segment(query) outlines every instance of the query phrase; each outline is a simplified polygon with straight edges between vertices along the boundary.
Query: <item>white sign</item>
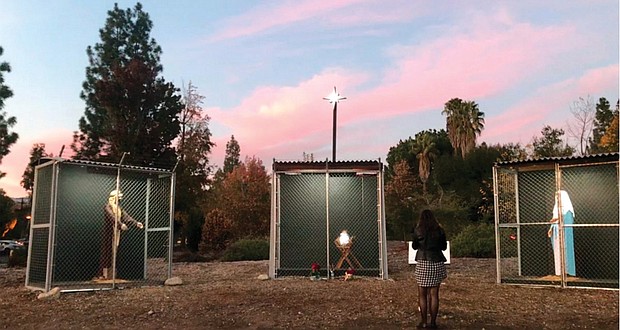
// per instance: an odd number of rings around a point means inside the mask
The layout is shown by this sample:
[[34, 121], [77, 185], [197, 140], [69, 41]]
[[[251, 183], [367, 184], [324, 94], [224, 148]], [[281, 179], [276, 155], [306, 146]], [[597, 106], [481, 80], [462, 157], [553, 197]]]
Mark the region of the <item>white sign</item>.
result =
[[[408, 241], [409, 250], [408, 257], [408, 263], [411, 264], [416, 264], [415, 258], [417, 251], [418, 250], [413, 249], [412, 246], [412, 242]], [[447, 247], [445, 251], [442, 251], [447, 261], [446, 260], [445, 264], [450, 264], [450, 243], [451, 242], [447, 241]]]

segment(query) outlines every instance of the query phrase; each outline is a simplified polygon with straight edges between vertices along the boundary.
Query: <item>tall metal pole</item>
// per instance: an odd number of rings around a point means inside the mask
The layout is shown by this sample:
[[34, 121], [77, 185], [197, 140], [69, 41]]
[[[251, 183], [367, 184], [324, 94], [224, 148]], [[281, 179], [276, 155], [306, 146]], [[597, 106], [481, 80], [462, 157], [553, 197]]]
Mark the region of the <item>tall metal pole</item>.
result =
[[333, 113], [333, 135], [332, 154], [332, 161], [335, 162], [336, 160], [336, 144], [337, 118], [337, 106], [338, 102], [334, 102]]
[[332, 156], [332, 161], [335, 162], [336, 160], [336, 137], [337, 115], [337, 105], [339, 101], [346, 99], [346, 97], [343, 97], [339, 95], [337, 91], [335, 85], [334, 87], [334, 91], [327, 97], [322, 98], [329, 101], [329, 102], [334, 104], [333, 113], [333, 133]]

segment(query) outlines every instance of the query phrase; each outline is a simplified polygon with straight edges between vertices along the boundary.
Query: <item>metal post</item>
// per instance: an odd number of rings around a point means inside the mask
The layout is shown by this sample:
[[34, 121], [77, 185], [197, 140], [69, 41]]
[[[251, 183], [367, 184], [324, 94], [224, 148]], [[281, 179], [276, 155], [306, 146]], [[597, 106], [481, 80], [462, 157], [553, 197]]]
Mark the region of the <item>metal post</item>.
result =
[[[118, 237], [120, 234], [117, 229], [118, 224], [121, 220], [120, 216], [120, 212], [115, 212], [114, 232], [114, 240], [112, 244], [112, 288], [115, 288], [116, 284], [116, 260], [118, 247], [116, 242], [120, 241]], [[123, 154], [119, 162], [117, 170], [116, 185], [116, 191], [115, 202], [116, 206], [120, 209], [120, 200], [119, 196], [120, 192], [120, 175], [121, 171], [122, 163], [127, 152], [123, 152]]]
[[333, 135], [332, 154], [332, 161], [335, 162], [336, 160], [336, 144], [337, 118], [337, 106], [338, 102], [334, 102], [333, 113]]
[[559, 245], [561, 277], [561, 286], [566, 288], [566, 279], [567, 281], [566, 272], [566, 250], [565, 241], [563, 209], [562, 200], [560, 193], [561, 187], [561, 176], [559, 164], [557, 161], [554, 165], [556, 185], [556, 188], [554, 194], [554, 199], [556, 200], [558, 207], [558, 224]]
[[170, 179], [169, 209], [169, 220], [168, 243], [168, 267], [167, 278], [172, 278], [172, 263], [174, 247], [174, 219], [175, 205], [174, 205], [176, 185], [176, 164], [172, 171]]
[[493, 166], [492, 170], [493, 180], [494, 202], [495, 231], [496, 251], [496, 283], [501, 284], [501, 267], [500, 260], [501, 256], [500, 243], [500, 239], [499, 224], [500, 226], [499, 217], [499, 201], [498, 176], [498, 170], [497, 166]]
[[[275, 269], [276, 251], [276, 245], [277, 243], [276, 238], [277, 216], [277, 207], [276, 200], [278, 193], [277, 173], [273, 169], [274, 166], [272, 164], [271, 187], [271, 203], [270, 230], [269, 265], [268, 269], [270, 278], [274, 279], [276, 275]], [[275, 158], [273, 162], [275, 164]]]
[[151, 186], [152, 180], [151, 178], [147, 178], [146, 185], [146, 190], [145, 213], [145, 218], [143, 230], [144, 230], [143, 259], [143, 279], [146, 280], [148, 271], [148, 245], [149, 233], [148, 235], [149, 227], [149, 219], [150, 203], [152, 184]]
[[336, 160], [336, 143], [337, 109], [337, 105], [339, 101], [346, 99], [346, 97], [343, 97], [339, 95], [337, 91], [335, 85], [334, 87], [334, 91], [327, 97], [322, 98], [329, 101], [329, 102], [334, 104], [333, 111], [333, 133], [332, 156], [332, 161], [335, 162]]
[[330, 234], [330, 229], [329, 222], [330, 224], [329, 211], [329, 163], [326, 159], [326, 174], [325, 178], [326, 182], [325, 194], [326, 198], [326, 259], [327, 257], [326, 265], [328, 269], [327, 277], [330, 278], [330, 275], [333, 270], [330, 261], [330, 243], [331, 239]]

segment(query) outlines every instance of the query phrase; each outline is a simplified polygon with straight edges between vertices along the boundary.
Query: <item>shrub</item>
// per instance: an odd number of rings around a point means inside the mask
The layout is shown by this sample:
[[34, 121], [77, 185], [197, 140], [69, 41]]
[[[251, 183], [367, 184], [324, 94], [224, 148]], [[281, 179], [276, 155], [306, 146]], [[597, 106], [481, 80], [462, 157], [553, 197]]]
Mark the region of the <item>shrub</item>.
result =
[[466, 227], [451, 241], [451, 252], [452, 256], [456, 257], [495, 258], [495, 247], [494, 226], [489, 224], [481, 223], [479, 224], [473, 224]]
[[265, 260], [269, 259], [269, 241], [265, 239], [242, 239], [232, 244], [225, 250], [221, 260], [226, 261], [258, 260]]
[[452, 210], [444, 209], [437, 209], [433, 211], [436, 218], [441, 225], [445, 231], [447, 239], [451, 241], [466, 227], [471, 224], [464, 215], [465, 210], [461, 209], [456, 209]]
[[232, 223], [222, 210], [216, 208], [209, 212], [206, 217], [202, 229], [202, 239], [199, 245], [199, 249], [201, 253], [206, 254], [210, 252], [215, 253], [224, 250], [231, 240], [233, 236], [232, 227]]

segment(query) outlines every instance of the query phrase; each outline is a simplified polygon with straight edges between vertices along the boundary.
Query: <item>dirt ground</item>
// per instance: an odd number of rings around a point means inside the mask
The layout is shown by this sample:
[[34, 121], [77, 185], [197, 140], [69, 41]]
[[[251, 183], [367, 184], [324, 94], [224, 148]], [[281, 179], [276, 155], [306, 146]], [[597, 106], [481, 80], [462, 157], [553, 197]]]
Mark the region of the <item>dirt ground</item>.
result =
[[[120, 329], [317, 329], [347, 328], [352, 329], [413, 329], [418, 322], [416, 284], [413, 278], [413, 267], [407, 264], [407, 245], [401, 242], [389, 242], [389, 280], [357, 278], [351, 281], [334, 280], [312, 281], [307, 278], [285, 278], [274, 280], [258, 280], [258, 276], [268, 272], [268, 261], [244, 262], [174, 263], [173, 275], [181, 277], [184, 282], [181, 286], [167, 287], [161, 286], [107, 291], [64, 293], [57, 300], [37, 300], [37, 293], [24, 288], [25, 268], [0, 268], [0, 328], [11, 329]], [[495, 259], [452, 258], [448, 278], [441, 287], [440, 310], [438, 324], [440, 329], [619, 329], [619, 291], [603, 290], [547, 288], [495, 284]]]

